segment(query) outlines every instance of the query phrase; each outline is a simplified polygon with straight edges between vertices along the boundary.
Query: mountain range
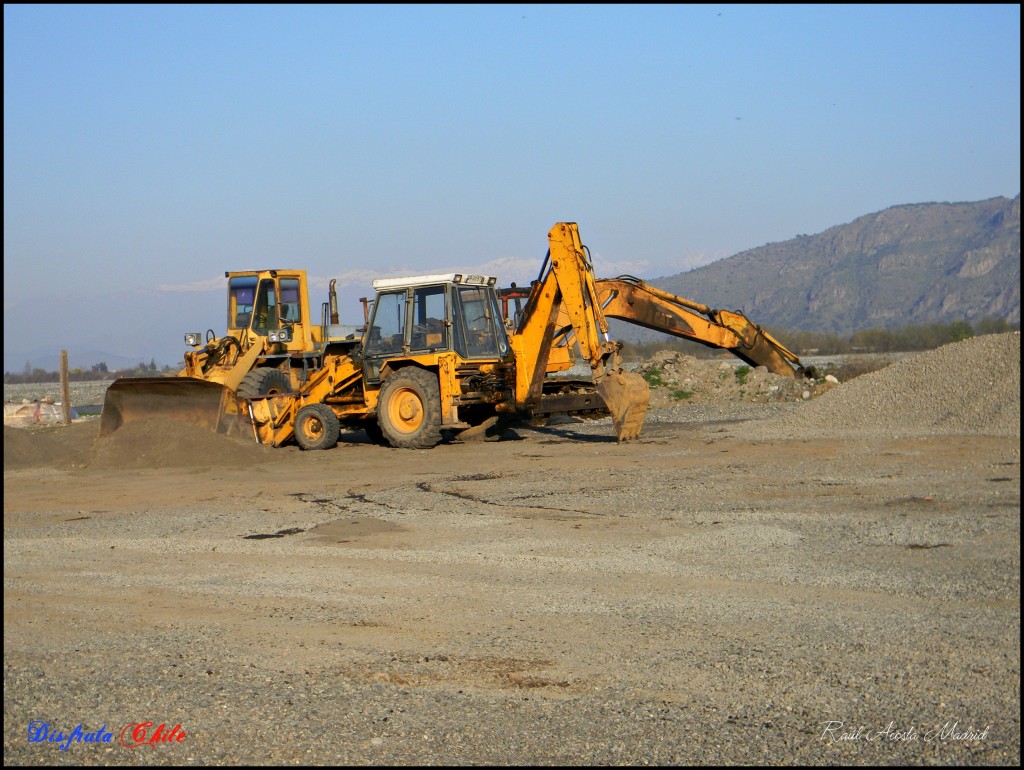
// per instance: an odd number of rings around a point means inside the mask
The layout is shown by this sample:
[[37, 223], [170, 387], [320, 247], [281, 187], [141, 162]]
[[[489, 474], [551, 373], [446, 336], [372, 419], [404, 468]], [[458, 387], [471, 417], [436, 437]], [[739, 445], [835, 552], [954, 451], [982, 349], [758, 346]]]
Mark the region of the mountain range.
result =
[[[891, 328], [913, 324], [1002, 319], [1012, 324], [1020, 323], [1020, 194], [1012, 199], [998, 197], [976, 202], [905, 204], [891, 207], [818, 233], [761, 246], [686, 272], [647, 281], [672, 293], [719, 309], [740, 310], [756, 323], [777, 330], [817, 331], [844, 334], [867, 328]], [[612, 331], [625, 341], [648, 341], [661, 335], [613, 320]]]

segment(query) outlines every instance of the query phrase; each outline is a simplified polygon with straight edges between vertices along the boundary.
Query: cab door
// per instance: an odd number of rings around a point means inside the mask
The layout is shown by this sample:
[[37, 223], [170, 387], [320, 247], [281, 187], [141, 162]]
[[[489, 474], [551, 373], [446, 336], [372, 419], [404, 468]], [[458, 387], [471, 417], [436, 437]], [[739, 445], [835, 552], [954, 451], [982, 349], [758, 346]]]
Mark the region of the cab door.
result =
[[367, 327], [363, 349], [364, 361], [364, 376], [367, 381], [377, 383], [380, 379], [380, 369], [385, 361], [405, 354], [409, 350], [406, 338], [408, 327], [407, 317], [408, 305], [407, 297], [411, 290], [381, 292], [376, 299], [371, 319]]

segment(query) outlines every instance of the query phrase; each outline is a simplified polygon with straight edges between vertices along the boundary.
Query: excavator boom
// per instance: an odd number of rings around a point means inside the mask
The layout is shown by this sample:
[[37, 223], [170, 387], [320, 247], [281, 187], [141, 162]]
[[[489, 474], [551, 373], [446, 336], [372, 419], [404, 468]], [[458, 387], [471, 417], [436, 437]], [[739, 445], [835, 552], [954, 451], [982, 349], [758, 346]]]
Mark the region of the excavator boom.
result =
[[764, 366], [771, 372], [796, 379], [813, 376], [813, 370], [802, 366], [798, 357], [761, 327], [739, 312], [719, 310], [672, 294], [652, 286], [633, 276], [624, 275], [613, 279], [598, 279], [594, 282], [604, 316], [623, 320], [653, 330], [666, 333], [711, 347], [726, 349], [752, 366]]

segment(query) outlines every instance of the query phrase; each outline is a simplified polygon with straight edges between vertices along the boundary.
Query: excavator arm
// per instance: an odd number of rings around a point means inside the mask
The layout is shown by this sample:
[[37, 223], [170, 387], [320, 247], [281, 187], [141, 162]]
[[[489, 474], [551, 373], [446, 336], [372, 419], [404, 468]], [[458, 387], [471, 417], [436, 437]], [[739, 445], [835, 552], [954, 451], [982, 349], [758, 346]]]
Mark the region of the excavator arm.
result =
[[649, 386], [639, 375], [623, 372], [619, 362], [621, 343], [609, 340], [607, 323], [595, 284], [592, 264], [580, 240], [577, 225], [573, 223], [557, 223], [549, 232], [549, 251], [538, 280], [534, 282], [519, 323], [510, 340], [516, 359], [515, 401], [519, 407], [530, 409], [541, 396], [554, 338], [560, 327], [560, 318], [566, 318], [582, 355], [589, 361], [595, 386], [611, 412], [619, 441], [635, 438], [641, 431], [650, 396]]
[[596, 279], [595, 286], [601, 308], [606, 317], [620, 319], [653, 330], [670, 334], [714, 348], [726, 349], [752, 366], [765, 366], [770, 372], [794, 378], [813, 377], [813, 370], [801, 365], [798, 357], [762, 328], [737, 311], [718, 310], [656, 288], [633, 276], [624, 275], [613, 279]]

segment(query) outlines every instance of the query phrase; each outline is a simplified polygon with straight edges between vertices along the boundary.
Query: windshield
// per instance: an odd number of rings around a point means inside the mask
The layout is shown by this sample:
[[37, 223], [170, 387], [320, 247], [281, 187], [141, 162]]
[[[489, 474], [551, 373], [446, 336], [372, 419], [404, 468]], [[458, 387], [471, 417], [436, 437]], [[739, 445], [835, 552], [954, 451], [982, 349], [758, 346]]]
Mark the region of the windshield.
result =
[[257, 276], [235, 276], [230, 279], [228, 290], [228, 312], [227, 329], [240, 329], [249, 327], [251, 318], [258, 280]]
[[365, 345], [365, 355], [393, 354], [401, 351], [404, 344], [405, 316], [405, 292], [395, 292], [382, 294], [377, 298], [371, 323], [369, 327]]

